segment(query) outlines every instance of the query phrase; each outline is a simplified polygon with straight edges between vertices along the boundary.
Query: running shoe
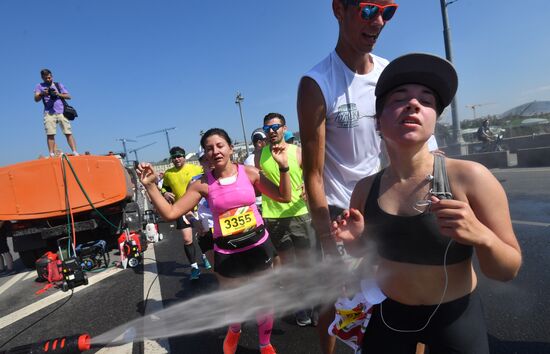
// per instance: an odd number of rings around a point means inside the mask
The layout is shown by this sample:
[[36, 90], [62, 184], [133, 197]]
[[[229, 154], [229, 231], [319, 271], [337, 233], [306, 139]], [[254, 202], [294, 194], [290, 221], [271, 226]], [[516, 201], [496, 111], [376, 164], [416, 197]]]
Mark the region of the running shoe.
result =
[[195, 280], [199, 279], [199, 277], [201, 273], [199, 268], [196, 268], [192, 267], [191, 269], [190, 280]]
[[274, 347], [270, 344], [268, 345], [260, 348], [260, 353], [263, 354], [276, 354], [276, 351]]
[[203, 265], [206, 270], [208, 270], [212, 268], [212, 267], [206, 256], [204, 256], [202, 257], [203, 263]]
[[304, 327], [311, 324], [312, 322], [310, 317], [307, 312], [308, 311], [302, 310], [295, 313], [295, 317], [297, 325], [301, 327]]
[[241, 331], [240, 331], [236, 333], [234, 332], [229, 328], [223, 343], [223, 353], [226, 354], [234, 354], [236, 351]]

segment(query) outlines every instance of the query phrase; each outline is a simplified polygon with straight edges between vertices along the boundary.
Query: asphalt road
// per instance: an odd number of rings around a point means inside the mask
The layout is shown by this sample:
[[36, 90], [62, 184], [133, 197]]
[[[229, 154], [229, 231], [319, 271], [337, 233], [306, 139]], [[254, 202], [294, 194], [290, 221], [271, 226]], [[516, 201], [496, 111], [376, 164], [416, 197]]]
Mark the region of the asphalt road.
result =
[[514, 230], [523, 252], [523, 265], [517, 278], [507, 283], [496, 282], [480, 276], [480, 290], [486, 314], [492, 353], [550, 353], [550, 299], [547, 294], [550, 284], [550, 269], [547, 261], [550, 254], [550, 168], [517, 169], [492, 170], [494, 174], [506, 190], [509, 201]]
[[[17, 262], [19, 274], [0, 278], [0, 346], [18, 332], [23, 331], [0, 350], [51, 338], [86, 332], [93, 338], [117, 326], [142, 317], [146, 313], [170, 306], [219, 289], [214, 273], [204, 270], [199, 282], [188, 281], [189, 265], [184, 255], [182, 240], [168, 224], [160, 224], [166, 239], [147, 250], [146, 266], [124, 270], [114, 267], [102, 272], [90, 274], [90, 285], [77, 288], [72, 296], [54, 288], [37, 295], [44, 284], [35, 282], [35, 271], [23, 271], [21, 263]], [[524, 262], [518, 277], [509, 283], [491, 281], [480, 275], [479, 290], [484, 304], [492, 353], [550, 353], [550, 300], [546, 293], [550, 283], [550, 271], [546, 261], [550, 252], [550, 168], [493, 170], [507, 192], [515, 232], [522, 247]], [[197, 334], [172, 337], [166, 341], [136, 343], [114, 348], [95, 348], [89, 353], [160, 353], [168, 350], [172, 353], [220, 353], [226, 328], [219, 328]], [[298, 327], [290, 315], [276, 320], [271, 340], [280, 353], [319, 353], [316, 328], [310, 327]], [[258, 353], [256, 325], [252, 322], [244, 325], [237, 353]], [[346, 346], [338, 344], [337, 353], [352, 353]], [[112, 260], [117, 259], [118, 255], [112, 254]], [[181, 314], [182, 322], [186, 314]]]

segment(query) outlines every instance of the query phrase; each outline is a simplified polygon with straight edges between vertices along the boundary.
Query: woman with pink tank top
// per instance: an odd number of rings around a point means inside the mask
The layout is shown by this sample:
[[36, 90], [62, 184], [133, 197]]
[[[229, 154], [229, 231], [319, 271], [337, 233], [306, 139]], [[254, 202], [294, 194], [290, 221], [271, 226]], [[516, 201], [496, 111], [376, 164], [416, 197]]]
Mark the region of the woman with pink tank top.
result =
[[[284, 147], [273, 147], [272, 156], [279, 166], [280, 176], [279, 186], [275, 185], [253, 166], [240, 165], [231, 161], [233, 146], [227, 133], [223, 129], [213, 128], [204, 133], [201, 139], [201, 144], [212, 167], [201, 179], [189, 186], [185, 194], [172, 206], [162, 196], [156, 186], [156, 176], [151, 164], [141, 163], [137, 169], [141, 181], [160, 215], [166, 220], [173, 220], [193, 209], [204, 196], [207, 200], [213, 214], [214, 224], [214, 270], [218, 274], [222, 288], [231, 288], [241, 285], [253, 276], [272, 270], [272, 262], [275, 252], [262, 218], [255, 204], [256, 190], [279, 202], [291, 202], [291, 190], [287, 153]], [[273, 325], [273, 310], [267, 310], [257, 314], [258, 329], [261, 354], [275, 353], [275, 349], [270, 343], [270, 336]], [[241, 330], [241, 323], [234, 323], [229, 326], [223, 345], [223, 354], [232, 354], [236, 351]]]

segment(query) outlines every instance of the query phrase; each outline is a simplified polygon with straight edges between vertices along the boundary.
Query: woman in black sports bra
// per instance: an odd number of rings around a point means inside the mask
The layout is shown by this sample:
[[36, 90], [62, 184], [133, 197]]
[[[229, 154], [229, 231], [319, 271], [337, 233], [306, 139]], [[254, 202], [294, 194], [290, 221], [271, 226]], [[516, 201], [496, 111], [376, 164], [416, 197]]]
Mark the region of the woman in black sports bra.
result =
[[[375, 243], [378, 255], [377, 282], [387, 299], [375, 307], [364, 337], [363, 353], [415, 353], [417, 342], [426, 343], [430, 353], [489, 353], [486, 329], [480, 299], [476, 292], [477, 278], [472, 265], [472, 256], [474, 249], [483, 275], [495, 280], [508, 281], [516, 276], [521, 265], [521, 251], [512, 228], [507, 199], [503, 188], [490, 171], [480, 164], [466, 160], [444, 159], [429, 152], [426, 142], [433, 133], [437, 118], [454, 97], [457, 87], [457, 76], [452, 64], [441, 58], [426, 54], [409, 54], [396, 59], [389, 64], [381, 75], [376, 88], [376, 108], [378, 129], [385, 142], [390, 162], [389, 166], [375, 175], [363, 179], [356, 186], [351, 199], [350, 208], [333, 225], [334, 237], [347, 243], [346, 248], [360, 250], [363, 239]], [[447, 190], [441, 191], [439, 186], [448, 180]]]

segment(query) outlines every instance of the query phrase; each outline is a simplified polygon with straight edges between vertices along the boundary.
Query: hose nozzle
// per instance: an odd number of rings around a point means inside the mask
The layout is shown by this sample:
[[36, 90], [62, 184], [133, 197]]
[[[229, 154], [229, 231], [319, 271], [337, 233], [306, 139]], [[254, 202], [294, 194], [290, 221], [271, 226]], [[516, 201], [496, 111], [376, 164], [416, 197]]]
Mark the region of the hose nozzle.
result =
[[80, 353], [84, 351], [90, 350], [91, 347], [89, 334], [85, 333], [85, 334], [76, 335], [52, 339], [37, 343], [25, 345], [9, 349], [4, 351], [0, 351], [0, 354], [43, 354], [47, 353], [60, 354], [69, 354]]

